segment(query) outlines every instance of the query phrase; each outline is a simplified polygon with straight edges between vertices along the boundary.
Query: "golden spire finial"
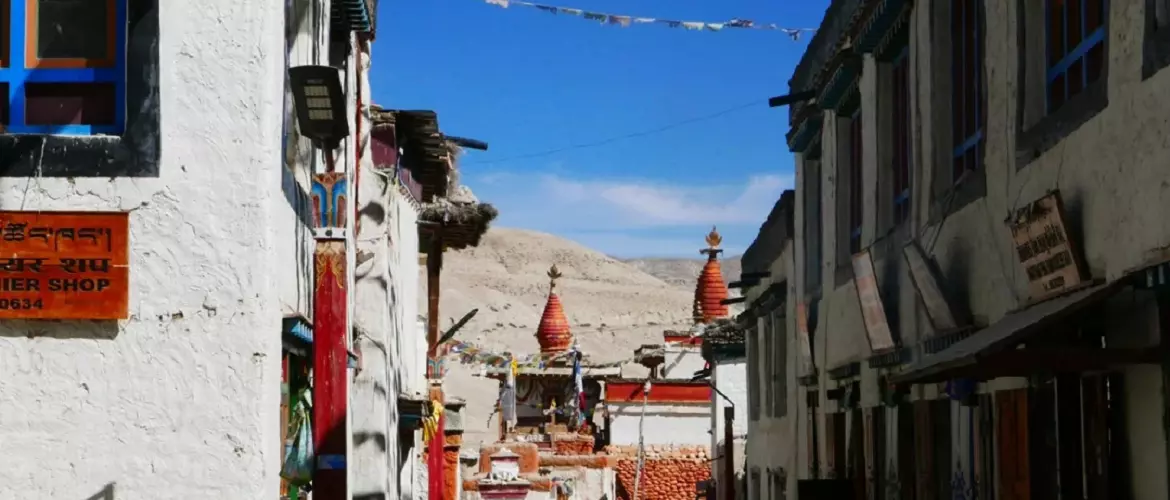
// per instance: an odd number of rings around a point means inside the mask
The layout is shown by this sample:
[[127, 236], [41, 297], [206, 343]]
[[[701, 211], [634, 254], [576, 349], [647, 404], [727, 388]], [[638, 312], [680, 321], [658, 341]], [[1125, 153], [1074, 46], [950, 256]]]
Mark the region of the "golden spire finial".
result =
[[547, 273], [547, 275], [550, 279], [550, 290], [556, 287], [556, 280], [563, 276], [561, 272], [560, 272], [555, 264], [553, 264]]
[[722, 237], [717, 231], [716, 227], [714, 225], [711, 231], [707, 236], [705, 240], [711, 250], [717, 249], [722, 241]]

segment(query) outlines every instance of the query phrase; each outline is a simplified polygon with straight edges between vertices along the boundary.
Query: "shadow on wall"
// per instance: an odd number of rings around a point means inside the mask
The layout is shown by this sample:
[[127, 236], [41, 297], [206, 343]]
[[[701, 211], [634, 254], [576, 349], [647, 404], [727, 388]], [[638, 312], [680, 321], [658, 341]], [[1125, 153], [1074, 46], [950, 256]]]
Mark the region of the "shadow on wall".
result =
[[0, 337], [15, 338], [19, 337], [34, 338], [49, 338], [65, 340], [114, 340], [120, 331], [118, 321], [36, 320], [9, 320], [0, 325]]
[[86, 500], [115, 500], [115, 483], [107, 483], [101, 490], [95, 494], [85, 499]]

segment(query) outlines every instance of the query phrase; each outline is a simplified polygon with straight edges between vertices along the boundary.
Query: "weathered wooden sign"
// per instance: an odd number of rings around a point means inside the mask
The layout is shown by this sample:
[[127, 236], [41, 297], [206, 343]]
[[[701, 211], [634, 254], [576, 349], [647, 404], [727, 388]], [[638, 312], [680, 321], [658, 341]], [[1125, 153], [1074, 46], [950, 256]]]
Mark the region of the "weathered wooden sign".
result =
[[880, 296], [871, 255], [868, 250], [864, 250], [852, 256], [852, 263], [856, 288], [867, 335], [872, 352], [884, 351], [896, 347], [893, 341], [892, 333], [889, 327]]
[[796, 304], [796, 323], [800, 353], [802, 364], [800, 368], [802, 374], [807, 374], [812, 373], [813, 365], [812, 360], [810, 336], [808, 321], [808, 305], [802, 301]]
[[936, 332], [949, 331], [958, 328], [958, 322], [952, 309], [940, 287], [934, 273], [931, 270], [921, 249], [917, 244], [913, 242], [904, 247], [903, 252], [912, 279], [916, 289], [925, 307], [929, 319]]
[[82, 319], [103, 320], [126, 319], [128, 315], [129, 268], [129, 218], [127, 212], [30, 212], [0, 211], [0, 319]]
[[1029, 282], [1029, 294], [1033, 300], [1039, 300], [1056, 295], [1081, 284], [1086, 280], [1078, 247], [1069, 240], [1066, 228], [1064, 211], [1059, 191], [1053, 192], [1017, 210], [1008, 221], [1014, 242], [1017, 260], [1023, 266]]

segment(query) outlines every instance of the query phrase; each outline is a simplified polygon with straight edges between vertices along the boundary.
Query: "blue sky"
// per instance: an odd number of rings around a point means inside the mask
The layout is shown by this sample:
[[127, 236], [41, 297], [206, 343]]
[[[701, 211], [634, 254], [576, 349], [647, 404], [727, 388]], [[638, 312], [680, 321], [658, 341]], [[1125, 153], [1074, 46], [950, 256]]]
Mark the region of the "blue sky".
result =
[[[787, 110], [767, 108], [766, 98], [787, 93], [787, 81], [812, 35], [805, 32], [797, 43], [781, 32], [757, 30], [690, 31], [658, 25], [610, 26], [566, 15], [556, 15], [515, 5], [505, 9], [477, 0], [382, 0], [371, 74], [374, 102], [393, 109], [434, 109], [445, 133], [489, 142], [488, 152], [471, 151], [462, 158], [462, 179], [479, 197], [501, 209], [498, 225], [550, 232], [618, 257], [695, 256], [712, 224], [718, 226], [729, 254], [741, 252], [752, 240], [780, 193], [793, 185], [793, 164], [785, 143]], [[546, 0], [539, 2], [603, 13], [688, 21], [718, 22], [737, 18], [789, 27], [817, 27], [828, 0]], [[536, 157], [514, 157], [651, 130], [753, 103], [759, 104], [654, 134]]]

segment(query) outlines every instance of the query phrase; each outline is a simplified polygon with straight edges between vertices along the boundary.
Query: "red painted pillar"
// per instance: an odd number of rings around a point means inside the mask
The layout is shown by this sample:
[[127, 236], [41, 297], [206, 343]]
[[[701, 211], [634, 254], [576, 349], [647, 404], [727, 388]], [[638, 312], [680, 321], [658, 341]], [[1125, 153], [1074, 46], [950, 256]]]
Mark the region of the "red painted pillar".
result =
[[[428, 500], [443, 500], [444, 482], [444, 469], [445, 459], [444, 455], [445, 441], [445, 407], [440, 416], [437, 427], [437, 431], [427, 446], [428, 496]], [[436, 383], [430, 387], [430, 399], [432, 405], [444, 406], [444, 396], [441, 385]]]
[[347, 381], [348, 353], [346, 341], [347, 301], [346, 246], [344, 240], [319, 239], [316, 244], [315, 261], [313, 388], [313, 436], [317, 463], [316, 474], [313, 481], [313, 496], [315, 500], [348, 500], [346, 460], [347, 456]]

